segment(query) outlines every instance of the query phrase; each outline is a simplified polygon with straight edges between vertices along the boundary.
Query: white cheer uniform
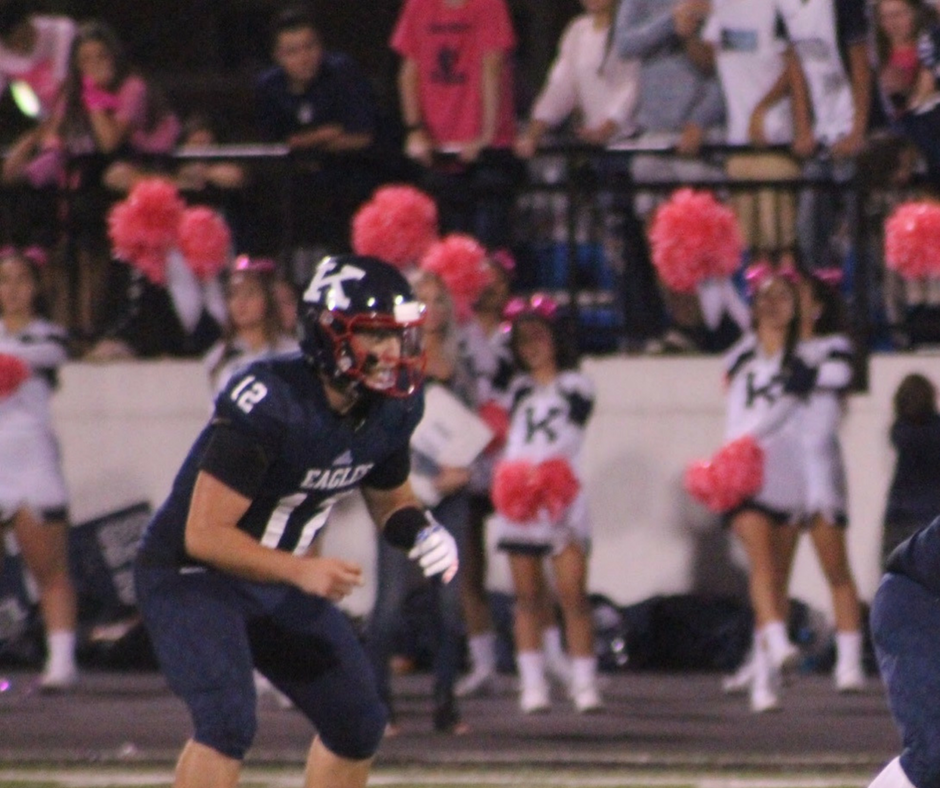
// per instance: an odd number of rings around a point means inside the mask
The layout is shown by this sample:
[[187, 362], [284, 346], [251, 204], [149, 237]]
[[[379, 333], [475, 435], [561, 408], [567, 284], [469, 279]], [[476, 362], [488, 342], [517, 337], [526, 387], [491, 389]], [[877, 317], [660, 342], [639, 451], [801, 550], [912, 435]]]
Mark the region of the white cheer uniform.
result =
[[809, 365], [818, 368], [816, 386], [800, 409], [799, 420], [803, 454], [803, 465], [806, 482], [806, 516], [822, 514], [829, 523], [845, 523], [846, 507], [845, 472], [838, 434], [843, 412], [843, 394], [852, 381], [852, 344], [846, 336], [837, 334], [804, 340], [799, 346], [799, 354]]
[[747, 334], [726, 354], [727, 398], [726, 443], [748, 434], [756, 439], [764, 452], [764, 482], [759, 492], [744, 505], [764, 511], [782, 522], [795, 522], [802, 517], [806, 487], [802, 465], [803, 457], [800, 427], [800, 400], [784, 392], [783, 351], [769, 358], [761, 350], [755, 335]]
[[540, 386], [528, 375], [517, 376], [511, 387], [512, 403], [510, 425], [503, 457], [506, 461], [525, 459], [535, 464], [551, 458], [565, 458], [582, 485], [579, 493], [557, 522], [551, 522], [546, 515], [532, 522], [516, 523], [497, 513], [494, 517], [498, 547], [502, 549], [556, 555], [573, 542], [589, 548], [591, 526], [586, 494], [583, 485], [582, 455], [586, 425], [593, 409], [595, 395], [592, 381], [582, 373], [575, 371], [563, 371], [548, 385]]
[[67, 513], [68, 495], [62, 471], [58, 442], [53, 430], [50, 403], [56, 369], [67, 359], [65, 330], [43, 319], [35, 319], [20, 331], [11, 334], [0, 319], [0, 354], [16, 355], [30, 367], [31, 375], [16, 391], [0, 400], [0, 520], [5, 521], [13, 517], [20, 508], [27, 507], [43, 519], [64, 519]]

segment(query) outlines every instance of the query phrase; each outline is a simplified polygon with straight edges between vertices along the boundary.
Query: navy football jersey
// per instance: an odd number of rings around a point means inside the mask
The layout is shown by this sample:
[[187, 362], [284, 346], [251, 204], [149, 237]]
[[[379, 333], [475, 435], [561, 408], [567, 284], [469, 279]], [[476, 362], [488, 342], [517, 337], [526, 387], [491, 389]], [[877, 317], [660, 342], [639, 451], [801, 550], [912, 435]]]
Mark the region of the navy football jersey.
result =
[[362, 485], [388, 490], [401, 484], [409, 477], [409, 439], [423, 412], [423, 392], [404, 398], [373, 396], [366, 401], [366, 411], [342, 417], [329, 407], [323, 384], [300, 352], [255, 362], [234, 376], [216, 399], [214, 416], [196, 440], [175, 479], [169, 496], [153, 517], [141, 541], [140, 560], [149, 565], [182, 565], [196, 563], [184, 553], [185, 524], [196, 476], [206, 465], [211, 443], [221, 430], [235, 433], [237, 449], [251, 449], [244, 454], [263, 455], [263, 473], [251, 493], [244, 491], [253, 501], [237, 526], [267, 547], [303, 554], [326, 521], [335, 501]]

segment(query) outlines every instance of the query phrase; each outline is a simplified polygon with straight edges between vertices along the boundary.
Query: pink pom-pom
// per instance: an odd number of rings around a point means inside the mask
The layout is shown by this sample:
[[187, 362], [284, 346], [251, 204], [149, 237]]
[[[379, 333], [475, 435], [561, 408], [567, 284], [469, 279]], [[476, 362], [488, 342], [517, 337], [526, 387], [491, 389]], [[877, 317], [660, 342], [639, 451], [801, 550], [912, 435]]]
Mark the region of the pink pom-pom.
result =
[[493, 437], [484, 450], [484, 453], [492, 453], [498, 451], [505, 445], [510, 423], [508, 411], [496, 402], [491, 400], [482, 404], [478, 410], [478, 415], [493, 433]]
[[438, 216], [437, 207], [433, 199], [419, 189], [403, 185], [392, 185], [379, 188], [370, 200], [357, 211], [352, 220], [351, 241], [353, 249], [357, 254], [376, 256], [400, 268], [405, 268], [416, 264], [438, 236]]
[[466, 321], [472, 314], [472, 308], [486, 287], [493, 282], [494, 273], [487, 263], [487, 254], [485, 248], [473, 237], [465, 234], [453, 233], [433, 244], [423, 256], [420, 263], [421, 268], [439, 276], [449, 291], [454, 302], [457, 320]]
[[701, 281], [707, 278], [729, 276], [735, 272], [740, 264], [743, 242], [739, 226], [732, 210], [715, 199], [711, 193], [684, 188], [677, 191], [657, 209], [649, 234], [654, 265], [664, 283], [672, 289], [681, 292], [692, 292]]
[[903, 203], [894, 210], [885, 223], [885, 261], [888, 267], [894, 270], [904, 278], [910, 281], [940, 274], [940, 204], [923, 201]]
[[179, 225], [185, 208], [185, 204], [172, 184], [160, 178], [149, 178], [141, 181], [132, 189], [127, 199], [112, 208], [108, 218], [109, 234], [115, 256], [137, 266], [154, 282], [160, 284], [165, 280], [165, 262], [157, 263], [177, 241]]
[[687, 470], [685, 477], [685, 487], [691, 495], [715, 512], [725, 512], [737, 506], [760, 490], [763, 484], [763, 474], [764, 454], [757, 442], [751, 436], [743, 436], [723, 446], [710, 461], [693, 463]]
[[540, 505], [539, 491], [536, 485], [533, 464], [526, 460], [504, 460], [495, 467], [491, 496], [496, 511], [511, 521], [518, 523], [532, 522], [536, 519]]
[[540, 493], [540, 506], [547, 509], [551, 522], [557, 522], [575, 499], [579, 492], [581, 485], [569, 462], [563, 458], [551, 458], [540, 463], [535, 469], [534, 473], [536, 486]]
[[30, 370], [26, 363], [16, 356], [5, 354], [0, 354], [0, 398], [5, 398], [15, 393], [18, 389], [30, 376]]
[[219, 213], [207, 207], [197, 206], [184, 211], [179, 227], [179, 247], [186, 261], [198, 278], [204, 281], [216, 276], [224, 266], [229, 254], [231, 243], [231, 232], [226, 222]]

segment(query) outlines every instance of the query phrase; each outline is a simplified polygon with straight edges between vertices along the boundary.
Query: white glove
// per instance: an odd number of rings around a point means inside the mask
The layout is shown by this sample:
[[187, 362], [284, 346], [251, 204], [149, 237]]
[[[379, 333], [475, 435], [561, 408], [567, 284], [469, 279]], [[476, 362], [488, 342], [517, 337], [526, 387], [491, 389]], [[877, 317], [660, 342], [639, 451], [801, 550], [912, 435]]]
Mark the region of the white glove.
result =
[[443, 526], [431, 520], [431, 524], [419, 531], [414, 547], [408, 553], [409, 558], [418, 562], [422, 569], [424, 575], [429, 578], [439, 576], [442, 582], [446, 584], [455, 576], [458, 569], [458, 555], [457, 544], [453, 537]]

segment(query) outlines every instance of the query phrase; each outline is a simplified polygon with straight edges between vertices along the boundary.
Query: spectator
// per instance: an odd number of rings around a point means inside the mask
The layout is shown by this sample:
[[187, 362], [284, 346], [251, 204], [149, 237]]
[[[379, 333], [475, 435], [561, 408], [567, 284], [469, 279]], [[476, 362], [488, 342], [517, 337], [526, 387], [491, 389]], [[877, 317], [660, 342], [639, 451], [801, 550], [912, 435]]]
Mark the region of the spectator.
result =
[[235, 259], [225, 286], [227, 318], [222, 328], [222, 337], [210, 349], [204, 358], [213, 397], [223, 389], [233, 374], [253, 361], [300, 348], [295, 337], [284, 330], [281, 314], [274, 287], [275, 269], [273, 262], [265, 259], [252, 259], [244, 254]]
[[[776, 0], [808, 91], [808, 100], [796, 106], [808, 106], [812, 117], [811, 131], [794, 138], [794, 154], [804, 160], [803, 176], [808, 179], [820, 179], [841, 185], [843, 195], [856, 173], [855, 158], [865, 146], [871, 104], [872, 76], [869, 60], [867, 15], [864, 0]], [[799, 238], [803, 261], [809, 270], [841, 268], [845, 252], [834, 243], [834, 239], [854, 236], [854, 201], [825, 188], [821, 190], [809, 188], [800, 195], [798, 213]], [[797, 125], [802, 132], [811, 123], [804, 121]]]
[[[702, 143], [718, 131], [724, 118], [722, 93], [714, 72], [714, 61], [709, 48], [701, 39], [701, 30], [710, 6], [708, 0], [620, 0], [614, 35], [614, 47], [622, 59], [639, 59], [639, 102], [636, 119], [640, 132], [636, 140], [639, 145], [673, 144], [678, 157], [635, 156], [632, 167], [634, 177], [641, 184], [646, 181], [673, 181], [677, 183], [715, 179], [721, 173], [698, 156]], [[640, 212], [646, 215], [651, 207], [647, 200]]]
[[36, 118], [47, 118], [54, 108], [68, 71], [69, 53], [76, 30], [76, 23], [68, 17], [36, 14], [28, 0], [4, 0], [0, 5], [0, 94], [9, 87], [14, 91], [14, 97], [24, 114]]
[[259, 130], [263, 141], [286, 143], [292, 153], [298, 154], [292, 165], [290, 226], [288, 243], [290, 247], [323, 247], [328, 251], [339, 252], [349, 248], [348, 227], [353, 212], [368, 196], [375, 184], [370, 173], [373, 168], [361, 156], [372, 147], [375, 134], [376, 108], [370, 85], [357, 64], [348, 55], [325, 49], [318, 27], [304, 6], [292, 6], [277, 12], [272, 23], [271, 52], [275, 64], [261, 75], [256, 86], [256, 108]]
[[[562, 36], [557, 57], [533, 108], [527, 128], [516, 140], [515, 151], [522, 159], [531, 159], [546, 132], [559, 126], [570, 117], [575, 118], [573, 129], [576, 141], [602, 147], [635, 133], [635, 117], [638, 95], [638, 61], [620, 59], [610, 51], [613, 0], [586, 0], [582, 4], [586, 12], [572, 21]], [[623, 161], [602, 157], [586, 163], [585, 170], [597, 174], [603, 189], [595, 200], [580, 202], [578, 224], [587, 225], [590, 235], [598, 239], [616, 296], [635, 283], [624, 281], [623, 238], [625, 220], [631, 227], [636, 225], [632, 207], [617, 187], [625, 174]], [[568, 194], [554, 193], [546, 196], [554, 204], [543, 225], [548, 225], [554, 238], [566, 238], [568, 231]], [[533, 174], [564, 168], [558, 157], [543, 157], [529, 166]], [[629, 335], [643, 337], [648, 328], [629, 308], [627, 316]], [[567, 179], [580, 177], [574, 171], [568, 171]], [[552, 282], [539, 282], [542, 287], [553, 286]], [[552, 226], [556, 217], [563, 226]]]
[[874, 6], [875, 30], [874, 65], [881, 104], [892, 126], [915, 143], [927, 165], [928, 175], [935, 188], [940, 181], [940, 114], [931, 98], [937, 88], [936, 78], [932, 72], [938, 60], [935, 28], [937, 17], [935, 9], [922, 0], [877, 0]]
[[904, 540], [930, 523], [940, 510], [940, 487], [937, 483], [937, 470], [940, 466], [940, 416], [937, 409], [937, 391], [932, 381], [921, 373], [912, 373], [905, 377], [895, 391], [893, 399], [894, 418], [890, 434], [891, 443], [896, 452], [895, 467], [888, 493], [884, 522], [881, 553], [883, 568], [892, 551]]
[[[223, 192], [240, 189], [245, 185], [246, 173], [241, 165], [231, 162], [190, 161], [175, 168], [174, 180], [179, 189], [192, 196], [201, 195], [208, 191], [216, 190]], [[209, 117], [201, 113], [195, 113], [188, 118], [182, 126], [178, 150], [184, 151], [215, 146], [219, 141]], [[128, 193], [139, 180], [153, 176], [154, 172], [129, 162], [114, 164], [106, 175], [106, 183], [111, 190], [120, 193]], [[205, 201], [212, 203], [219, 201], [209, 196]]]
[[0, 522], [11, 526], [26, 568], [37, 583], [48, 657], [40, 681], [41, 690], [71, 690], [78, 678], [75, 657], [76, 635], [76, 594], [69, 574], [68, 549], [67, 493], [56, 438], [53, 432], [50, 404], [58, 367], [66, 361], [66, 332], [41, 316], [40, 278], [38, 267], [43, 259], [36, 254], [8, 249], [0, 251], [0, 358], [21, 365], [24, 379], [13, 391], [5, 391], [0, 408]]
[[[179, 132], [179, 122], [163, 101], [161, 94], [132, 69], [114, 32], [102, 22], [82, 24], [73, 42], [64, 90], [52, 116], [36, 130], [28, 133], [15, 144], [3, 165], [5, 182], [27, 179], [34, 186], [53, 184], [69, 187], [65, 231], [68, 243], [67, 258], [77, 254], [77, 283], [72, 293], [67, 287], [59, 288], [68, 294], [72, 329], [81, 337], [94, 337], [105, 321], [102, 302], [108, 270], [108, 258], [103, 219], [112, 198], [103, 189], [108, 169], [121, 160], [159, 157], [172, 150]], [[58, 271], [59, 276], [69, 282], [67, 271]], [[65, 260], [67, 265], [76, 265], [72, 259]]]
[[[743, 0], [714, 0], [702, 37], [712, 46], [727, 111], [726, 143], [733, 146], [753, 146], [758, 149], [776, 145], [790, 145], [794, 139], [794, 118], [809, 119], [806, 92], [793, 91], [796, 59], [788, 49], [779, 13], [772, 3], [750, 3]], [[734, 191], [732, 199], [750, 253], [786, 261], [796, 244], [795, 197], [789, 190], [778, 188], [750, 192]], [[788, 153], [758, 150], [728, 155], [725, 171], [733, 181], [798, 179], [801, 168]]]
[[[511, 345], [516, 362], [523, 372], [513, 381], [511, 393], [512, 408], [505, 452], [494, 478], [494, 503], [496, 507], [497, 546], [508, 554], [515, 596], [514, 625], [516, 660], [520, 678], [520, 709], [527, 714], [545, 712], [550, 704], [543, 636], [547, 580], [543, 562], [550, 558], [555, 590], [562, 609], [568, 653], [571, 661], [570, 696], [578, 713], [597, 711], [603, 704], [597, 686], [593, 620], [587, 594], [587, 567], [591, 528], [586, 493], [579, 482], [585, 428], [594, 406], [593, 383], [577, 369], [576, 355], [561, 323], [553, 316], [550, 303], [541, 300], [522, 305], [513, 320]], [[501, 474], [511, 472], [513, 462], [541, 467], [548, 459], [563, 464], [576, 483], [572, 496], [552, 490], [560, 498], [557, 509], [513, 513], [500, 503]]]
[[631, 159], [631, 172], [638, 189], [635, 204], [640, 220], [631, 223], [627, 214], [624, 262], [628, 304], [640, 317], [634, 331], [639, 334], [645, 322], [650, 350], [679, 351], [699, 348], [703, 323], [695, 295], [674, 292], [657, 283], [641, 221], [649, 219], [658, 200], [656, 193], [641, 189], [647, 182], [671, 184], [721, 180], [722, 170], [700, 154], [702, 143], [710, 139], [717, 142], [724, 117], [723, 101], [710, 48], [701, 39], [701, 28], [709, 7], [707, 0], [620, 0], [615, 26], [614, 47], [621, 58], [639, 59], [639, 101], [636, 120], [640, 131], [634, 142], [641, 147], [668, 147], [674, 155], [636, 154]]
[[585, 11], [571, 22], [563, 34], [555, 61], [531, 112], [531, 118], [525, 131], [517, 138], [515, 146], [517, 154], [524, 158], [532, 158], [546, 132], [557, 127], [571, 115], [577, 113], [574, 134], [579, 141], [592, 145], [604, 146], [614, 140], [629, 137], [635, 130], [635, 117], [638, 95], [638, 61], [613, 57], [609, 51], [611, 19], [613, 0], [581, 0]]
[[[424, 342], [427, 380], [445, 387], [471, 408], [475, 405], [474, 379], [466, 359], [460, 352], [453, 302], [443, 282], [435, 274], [423, 273], [415, 281], [414, 294], [425, 306]], [[375, 672], [380, 694], [389, 710], [389, 733], [398, 732], [390, 686], [390, 662], [396, 625], [401, 619], [409, 588], [413, 584], [412, 567], [401, 552], [380, 543], [378, 547], [377, 595], [366, 634], [367, 648]], [[470, 730], [461, 720], [454, 690], [458, 674], [464, 636], [459, 581], [434, 588], [433, 647], [434, 698], [433, 725], [437, 732], [463, 734]], [[470, 476], [469, 468], [443, 466], [430, 468], [431, 459], [414, 456], [411, 464], [433, 478], [432, 483], [440, 500], [432, 504], [431, 512], [447, 529], [459, 544], [463, 544], [467, 527], [469, 497], [466, 489]]]
[[419, 165], [421, 186], [438, 201], [442, 232], [465, 231], [491, 248], [509, 246], [513, 199], [519, 168], [511, 150], [515, 132], [511, 66], [509, 56], [516, 42], [505, 0], [406, 0], [392, 35], [391, 46], [402, 58], [398, 80], [402, 115], [406, 131], [405, 154]]

